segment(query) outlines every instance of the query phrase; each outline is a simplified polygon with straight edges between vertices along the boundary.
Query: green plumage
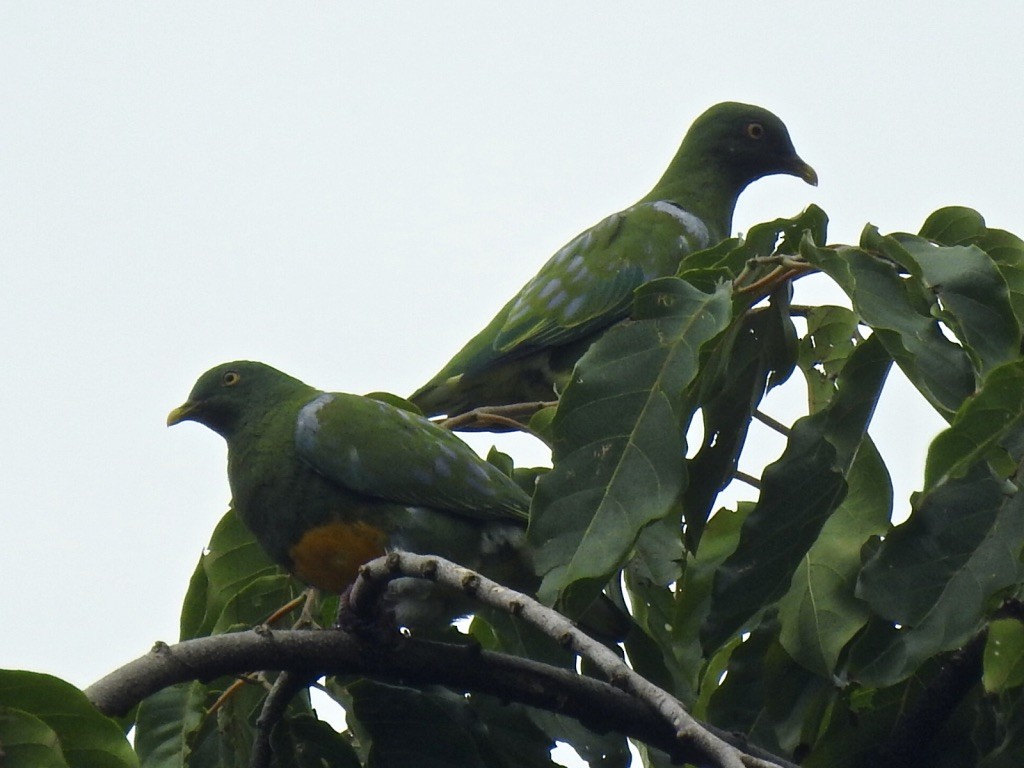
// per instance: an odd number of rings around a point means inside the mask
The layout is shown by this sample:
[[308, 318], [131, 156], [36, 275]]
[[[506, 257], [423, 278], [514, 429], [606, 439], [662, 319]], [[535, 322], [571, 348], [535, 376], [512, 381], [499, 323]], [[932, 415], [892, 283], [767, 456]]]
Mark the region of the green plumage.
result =
[[[445, 557], [516, 587], [529, 589], [535, 582], [532, 564], [522, 548], [530, 499], [508, 476], [480, 458], [459, 439], [420, 416], [375, 399], [348, 394], [322, 392], [262, 363], [239, 361], [215, 367], [199, 378], [186, 403], [168, 415], [169, 426], [188, 419], [204, 424], [227, 439], [228, 471], [234, 510], [273, 559], [309, 583], [340, 593], [351, 583], [360, 564], [393, 548]], [[412, 626], [442, 623], [461, 612], [458, 605], [436, 601], [426, 606], [420, 587], [397, 582], [395, 598], [400, 623]], [[411, 596], [402, 590], [417, 589]]]
[[651, 192], [634, 205], [599, 222], [562, 247], [478, 335], [473, 338], [434, 378], [409, 398], [428, 415], [457, 415], [478, 407], [553, 399], [568, 377], [574, 364], [602, 330], [628, 316], [634, 290], [645, 281], [675, 273], [685, 256], [729, 237], [737, 197], [750, 182], [770, 174], [791, 174], [815, 185], [818, 181], [813, 169], [798, 157], [782, 120], [760, 107], [729, 102], [711, 107], [692, 124], [671, 164]]

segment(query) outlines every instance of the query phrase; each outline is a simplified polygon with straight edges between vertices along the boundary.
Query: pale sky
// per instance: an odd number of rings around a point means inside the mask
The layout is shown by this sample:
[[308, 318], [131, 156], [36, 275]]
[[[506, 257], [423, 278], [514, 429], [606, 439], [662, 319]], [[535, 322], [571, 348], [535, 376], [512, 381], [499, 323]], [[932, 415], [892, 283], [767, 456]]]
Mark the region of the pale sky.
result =
[[[3, 374], [0, 380], [0, 612], [8, 623], [0, 643], [0, 667], [47, 671], [83, 686], [148, 650], [155, 640], [174, 641], [188, 577], [228, 501], [223, 440], [197, 424], [166, 430], [163, 420], [206, 368], [234, 358], [261, 359], [324, 389], [358, 392], [382, 389], [406, 395], [430, 377], [557, 249], [579, 231], [641, 197], [656, 182], [692, 119], [718, 100], [746, 100], [772, 109], [786, 122], [799, 153], [820, 173], [816, 190], [789, 176], [758, 181], [740, 200], [735, 230], [818, 203], [832, 216], [831, 241], [856, 241], [863, 224], [915, 232], [929, 212], [949, 203], [977, 207], [993, 225], [1024, 234], [1019, 187], [1023, 175], [1024, 69], [1019, 52], [1024, 6], [1018, 2], [639, 2], [265, 3], [11, 2], [0, 3], [0, 326]], [[940, 425], [919, 396], [906, 386], [886, 395], [871, 430], [896, 478], [898, 509], [921, 483], [925, 447]], [[758, 431], [742, 467], [751, 473], [780, 454], [782, 443]], [[765, 409], [786, 421], [802, 413], [800, 384], [772, 397]], [[796, 302], [840, 301], [823, 277], [798, 282]], [[523, 464], [543, 462], [545, 454], [525, 438], [503, 445]]]

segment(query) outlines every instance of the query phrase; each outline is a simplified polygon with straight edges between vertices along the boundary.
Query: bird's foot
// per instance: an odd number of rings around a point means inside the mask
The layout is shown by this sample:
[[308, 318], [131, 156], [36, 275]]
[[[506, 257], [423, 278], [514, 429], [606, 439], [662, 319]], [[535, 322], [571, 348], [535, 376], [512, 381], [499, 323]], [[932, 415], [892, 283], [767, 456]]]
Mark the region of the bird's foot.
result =
[[351, 587], [340, 596], [339, 606], [334, 627], [377, 645], [383, 646], [394, 645], [402, 636], [401, 631], [395, 619], [393, 612], [379, 606], [372, 614], [358, 613], [352, 608], [349, 598]]

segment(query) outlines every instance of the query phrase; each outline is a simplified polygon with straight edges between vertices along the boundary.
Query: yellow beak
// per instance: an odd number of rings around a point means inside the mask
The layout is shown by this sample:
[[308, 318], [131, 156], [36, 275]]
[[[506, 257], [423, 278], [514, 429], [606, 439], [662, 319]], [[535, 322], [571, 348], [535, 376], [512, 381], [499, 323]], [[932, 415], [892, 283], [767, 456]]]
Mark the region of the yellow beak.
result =
[[814, 169], [800, 158], [796, 158], [796, 161], [793, 167], [794, 174], [812, 186], [818, 186], [818, 175]]
[[194, 412], [195, 408], [195, 404], [188, 401], [170, 412], [167, 417], [166, 423], [168, 427], [181, 423], [182, 421], [189, 420]]

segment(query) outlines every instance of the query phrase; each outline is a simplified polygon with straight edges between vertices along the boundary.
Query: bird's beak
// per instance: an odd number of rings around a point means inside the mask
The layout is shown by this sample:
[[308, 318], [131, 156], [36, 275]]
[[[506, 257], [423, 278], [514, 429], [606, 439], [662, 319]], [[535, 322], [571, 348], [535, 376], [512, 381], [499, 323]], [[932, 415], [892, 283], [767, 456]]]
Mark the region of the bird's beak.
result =
[[186, 401], [185, 403], [171, 411], [167, 417], [166, 423], [168, 427], [172, 426], [193, 418], [197, 407], [196, 404], [190, 401]]
[[793, 161], [789, 169], [792, 174], [800, 178], [813, 187], [818, 185], [818, 176], [815, 170], [798, 156], [794, 156]]

